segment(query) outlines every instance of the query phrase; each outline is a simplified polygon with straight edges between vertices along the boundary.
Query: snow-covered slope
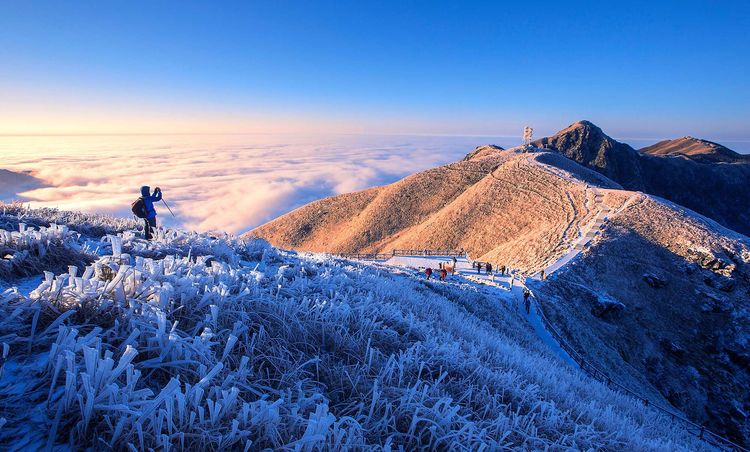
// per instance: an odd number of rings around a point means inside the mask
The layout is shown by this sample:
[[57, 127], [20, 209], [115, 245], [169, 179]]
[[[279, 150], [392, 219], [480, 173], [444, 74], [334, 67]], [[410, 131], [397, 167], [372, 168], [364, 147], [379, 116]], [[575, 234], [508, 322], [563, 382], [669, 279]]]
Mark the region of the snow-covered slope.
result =
[[[428, 282], [409, 272], [349, 262], [318, 254], [299, 254], [275, 249], [264, 242], [167, 230], [153, 242], [144, 242], [120, 224], [100, 219], [112, 235], [85, 234], [72, 242], [44, 242], [46, 249], [73, 246], [93, 263], [58, 274], [52, 273], [28, 296], [10, 288], [0, 295], [0, 444], [7, 449], [35, 449], [62, 444], [76, 448], [283, 449], [311, 450], [318, 448], [385, 449], [535, 449], [700, 450], [708, 447], [647, 407], [590, 379], [558, 359], [502, 297], [475, 284]], [[1, 236], [9, 248], [34, 243], [37, 231]], [[64, 218], [55, 213], [24, 211], [25, 219]], [[18, 224], [17, 212], [1, 220]]]

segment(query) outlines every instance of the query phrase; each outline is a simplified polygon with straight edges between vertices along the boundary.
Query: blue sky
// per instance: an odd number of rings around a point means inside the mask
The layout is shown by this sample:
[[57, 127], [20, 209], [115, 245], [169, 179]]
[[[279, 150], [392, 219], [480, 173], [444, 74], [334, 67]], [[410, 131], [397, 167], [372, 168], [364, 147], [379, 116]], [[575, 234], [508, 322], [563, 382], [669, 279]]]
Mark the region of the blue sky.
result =
[[750, 2], [415, 2], [281, 2], [73, 2], [0, 1], [0, 133], [217, 132], [334, 132], [517, 135], [524, 124], [532, 124], [539, 133], [551, 133], [578, 119], [591, 119], [615, 137], [652, 138], [692, 135], [721, 140], [750, 140], [750, 41], [747, 30], [750, 19]]

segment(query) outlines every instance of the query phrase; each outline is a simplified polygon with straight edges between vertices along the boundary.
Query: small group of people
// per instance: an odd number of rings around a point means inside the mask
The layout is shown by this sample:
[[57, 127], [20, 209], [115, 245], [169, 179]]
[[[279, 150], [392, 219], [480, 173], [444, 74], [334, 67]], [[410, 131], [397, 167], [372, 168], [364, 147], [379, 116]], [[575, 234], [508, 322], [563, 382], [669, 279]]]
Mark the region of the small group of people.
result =
[[[481, 274], [481, 271], [484, 266], [485, 272], [487, 275], [493, 275], [494, 270], [493, 265], [489, 262], [485, 262], [475, 261], [472, 263], [472, 267], [477, 270], [477, 274]], [[507, 269], [505, 265], [499, 266], [500, 275], [505, 275]]]
[[[448, 272], [446, 266], [441, 263], [439, 265], [439, 277], [440, 281], [446, 281]], [[427, 280], [429, 280], [431, 277], [433, 273], [433, 269], [431, 267], [427, 267], [424, 272]]]
[[487, 275], [491, 275], [492, 274], [492, 270], [493, 268], [491, 263], [487, 262], [474, 261], [472, 264], [472, 267], [477, 270], [477, 274], [481, 274], [481, 270], [483, 266], [484, 267]]
[[[454, 256], [452, 260], [453, 267], [447, 265], [450, 263], [439, 263], [438, 266], [439, 277], [440, 281], [446, 281], [449, 270], [455, 275], [457, 260]], [[491, 275], [494, 279], [493, 267], [491, 263], [487, 262], [474, 261], [472, 264], [472, 268], [476, 269], [478, 274], [480, 274], [483, 267], [487, 275]], [[531, 313], [531, 291], [526, 287], [523, 286], [523, 307], [527, 315]], [[515, 281], [515, 275], [503, 264], [499, 269], [501, 275], [505, 275], [507, 271], [510, 276], [510, 288], [512, 291]], [[424, 273], [427, 280], [430, 280], [434, 272], [433, 267], [425, 267]], [[544, 275], [543, 270], [541, 275]]]
[[[450, 262], [440, 263], [438, 265], [439, 278], [441, 281], [445, 281], [449, 272], [455, 276], [457, 265], [457, 259], [454, 255]], [[426, 279], [430, 279], [433, 273], [433, 269], [431, 267], [427, 267], [424, 272], [426, 277]]]

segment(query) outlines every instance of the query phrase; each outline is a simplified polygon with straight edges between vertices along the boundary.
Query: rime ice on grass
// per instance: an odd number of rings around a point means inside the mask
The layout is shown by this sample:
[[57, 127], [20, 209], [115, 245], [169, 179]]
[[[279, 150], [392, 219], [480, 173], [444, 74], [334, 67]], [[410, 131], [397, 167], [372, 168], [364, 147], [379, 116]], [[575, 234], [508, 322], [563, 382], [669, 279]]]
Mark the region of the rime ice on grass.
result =
[[410, 274], [321, 256], [280, 251], [262, 241], [167, 230], [149, 243], [101, 218], [101, 228], [121, 242], [120, 253], [112, 254], [113, 239], [105, 234], [80, 236], [60, 226], [43, 231], [65, 239], [46, 240], [41, 229], [0, 232], [18, 250], [43, 244], [48, 253], [63, 248], [84, 250], [96, 259], [90, 263], [51, 272], [27, 298], [13, 289], [0, 293], [0, 442], [5, 447], [33, 449], [68, 444], [76, 448], [253, 449], [414, 449], [587, 448], [606, 449], [699, 449], [705, 446], [634, 400], [616, 393], [557, 362], [513, 310], [492, 299], [475, 286], [428, 283]]

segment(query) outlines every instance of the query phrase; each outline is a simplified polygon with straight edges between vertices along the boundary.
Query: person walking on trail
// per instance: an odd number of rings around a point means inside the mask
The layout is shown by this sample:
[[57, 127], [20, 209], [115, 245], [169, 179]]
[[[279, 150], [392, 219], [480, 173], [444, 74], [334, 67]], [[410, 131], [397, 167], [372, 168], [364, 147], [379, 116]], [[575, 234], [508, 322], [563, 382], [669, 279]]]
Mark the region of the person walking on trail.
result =
[[425, 270], [425, 275], [427, 280], [429, 280], [431, 276], [433, 271], [432, 268], [428, 267]]
[[452, 258], [453, 268], [455, 269], [457, 265], [457, 259], [454, 255]]
[[476, 264], [477, 274], [481, 274], [481, 270], [482, 266], [481, 262], [476, 262]]
[[445, 281], [447, 277], [447, 271], [445, 268], [441, 268], [440, 273], [440, 279], [441, 281]]
[[530, 295], [530, 291], [526, 288], [524, 288], [523, 295], [525, 304], [527, 302], [528, 302]]
[[525, 293], [524, 296], [524, 300], [525, 308], [527, 315], [530, 314], [530, 306], [531, 304], [529, 296]]
[[506, 272], [506, 267], [507, 266], [503, 265], [500, 267], [501, 275], [503, 275], [504, 276]]
[[162, 193], [159, 187], [155, 187], [153, 194], [150, 193], [150, 186], [141, 186], [141, 197], [145, 213], [144, 221], [145, 223], [145, 227], [144, 232], [146, 240], [151, 240], [153, 237], [153, 233], [157, 225], [156, 219], [157, 213], [154, 206], [154, 202], [159, 202], [162, 198]]
[[485, 266], [486, 272], [486, 274], [492, 276], [494, 279], [492, 264], [488, 262]]
[[543, 282], [545, 279], [545, 271], [543, 268], [540, 273], [540, 278]]

